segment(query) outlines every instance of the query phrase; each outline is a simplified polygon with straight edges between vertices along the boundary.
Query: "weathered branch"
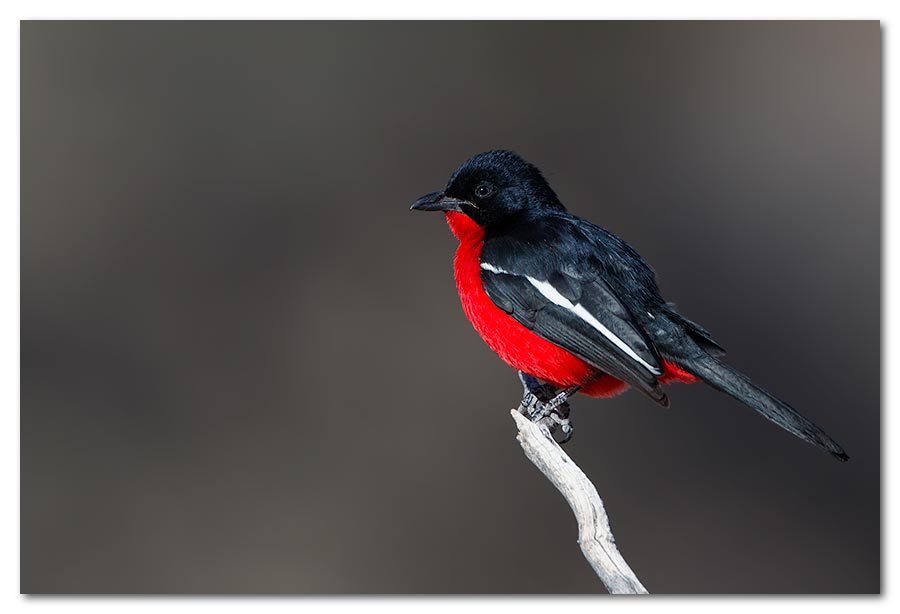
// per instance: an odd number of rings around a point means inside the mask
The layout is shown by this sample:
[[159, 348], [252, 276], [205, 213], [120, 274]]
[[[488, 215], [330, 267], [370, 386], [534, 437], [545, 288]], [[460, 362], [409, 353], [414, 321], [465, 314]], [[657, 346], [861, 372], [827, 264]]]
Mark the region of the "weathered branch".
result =
[[578, 542], [585, 557], [611, 594], [644, 594], [648, 592], [635, 575], [617, 549], [603, 503], [595, 487], [583, 472], [552, 438], [549, 429], [545, 424], [532, 422], [517, 410], [511, 410], [519, 432], [517, 437], [527, 457], [561, 493], [569, 504], [577, 520], [579, 535]]

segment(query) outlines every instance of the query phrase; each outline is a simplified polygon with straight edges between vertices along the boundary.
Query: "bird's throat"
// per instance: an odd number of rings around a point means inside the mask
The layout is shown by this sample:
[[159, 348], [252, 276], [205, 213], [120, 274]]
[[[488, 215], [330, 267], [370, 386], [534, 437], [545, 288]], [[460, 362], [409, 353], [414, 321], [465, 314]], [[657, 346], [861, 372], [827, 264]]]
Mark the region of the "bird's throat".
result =
[[461, 243], [476, 243], [481, 242], [484, 238], [484, 228], [476, 223], [473, 219], [463, 213], [451, 211], [445, 213], [448, 224], [451, 230]]

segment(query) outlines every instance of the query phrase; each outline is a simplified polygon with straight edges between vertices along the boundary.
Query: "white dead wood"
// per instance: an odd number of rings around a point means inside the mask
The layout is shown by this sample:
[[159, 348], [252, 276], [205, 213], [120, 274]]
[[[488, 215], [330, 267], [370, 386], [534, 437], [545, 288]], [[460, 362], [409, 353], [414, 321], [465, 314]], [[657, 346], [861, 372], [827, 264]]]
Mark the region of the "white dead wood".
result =
[[517, 438], [527, 457], [561, 493], [569, 504], [578, 522], [578, 542], [585, 557], [605, 586], [610, 594], [644, 594], [648, 593], [617, 549], [603, 503], [595, 487], [583, 472], [552, 438], [548, 426], [543, 422], [534, 423], [515, 409], [511, 412], [518, 429]]

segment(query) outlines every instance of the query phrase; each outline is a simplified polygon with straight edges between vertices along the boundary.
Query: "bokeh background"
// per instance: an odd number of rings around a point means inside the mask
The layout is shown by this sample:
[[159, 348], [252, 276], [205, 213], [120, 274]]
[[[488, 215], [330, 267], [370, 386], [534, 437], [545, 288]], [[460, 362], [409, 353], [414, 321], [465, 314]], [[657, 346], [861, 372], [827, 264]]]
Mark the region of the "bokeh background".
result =
[[483, 149], [510, 147], [541, 167], [569, 208], [625, 237], [655, 266], [665, 296], [713, 331], [734, 364], [800, 409], [844, 445], [853, 459], [843, 465], [781, 431], [734, 401], [702, 386], [673, 388], [668, 411], [631, 392], [611, 400], [576, 399], [576, 436], [567, 448], [604, 495], [622, 553], [652, 593], [855, 593], [880, 591], [880, 330], [881, 36], [878, 22], [214, 23], [24, 22], [21, 27], [21, 401], [22, 591], [35, 593], [603, 593], [576, 545], [575, 523], [563, 499], [521, 454], [508, 411], [521, 396], [516, 375], [488, 350], [463, 316], [452, 280], [453, 239], [439, 215], [408, 212], [412, 199], [443, 186], [456, 165]]

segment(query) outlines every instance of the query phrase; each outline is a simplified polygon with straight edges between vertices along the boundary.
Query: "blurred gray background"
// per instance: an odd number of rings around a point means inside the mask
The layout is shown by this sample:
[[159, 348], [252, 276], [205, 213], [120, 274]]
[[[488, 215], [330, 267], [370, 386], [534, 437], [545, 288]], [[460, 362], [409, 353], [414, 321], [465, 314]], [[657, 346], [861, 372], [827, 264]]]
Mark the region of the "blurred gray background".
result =
[[462, 313], [450, 271], [455, 242], [440, 216], [409, 213], [412, 199], [443, 186], [456, 165], [483, 149], [510, 147], [543, 169], [568, 208], [624, 236], [655, 266], [665, 296], [713, 331], [735, 365], [800, 409], [843, 444], [853, 459], [842, 465], [708, 387], [673, 387], [668, 411], [632, 392], [609, 400], [575, 399], [576, 435], [568, 449], [604, 495], [620, 549], [652, 593], [879, 592], [880, 583], [880, 316], [881, 46], [878, 22], [210, 23], [24, 22], [21, 27], [21, 343], [22, 591], [30, 593], [603, 593], [576, 545], [575, 523], [563, 499], [522, 455], [508, 411], [521, 397], [516, 375], [485, 347]]

